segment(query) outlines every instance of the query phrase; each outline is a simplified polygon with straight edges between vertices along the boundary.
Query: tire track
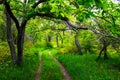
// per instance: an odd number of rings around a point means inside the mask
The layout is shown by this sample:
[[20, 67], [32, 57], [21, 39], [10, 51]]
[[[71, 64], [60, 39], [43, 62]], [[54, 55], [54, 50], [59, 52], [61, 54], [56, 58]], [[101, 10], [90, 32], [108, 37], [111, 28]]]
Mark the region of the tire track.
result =
[[49, 52], [49, 55], [53, 58], [55, 62], [59, 65], [64, 77], [64, 80], [70, 80], [70, 77], [68, 73], [67, 72], [67, 71], [61, 63], [50, 53], [52, 52]]
[[42, 67], [42, 56], [41, 58], [42, 54], [41, 52], [40, 55], [40, 60], [38, 70], [36, 71], [36, 75], [34, 80], [39, 80], [40, 74]]

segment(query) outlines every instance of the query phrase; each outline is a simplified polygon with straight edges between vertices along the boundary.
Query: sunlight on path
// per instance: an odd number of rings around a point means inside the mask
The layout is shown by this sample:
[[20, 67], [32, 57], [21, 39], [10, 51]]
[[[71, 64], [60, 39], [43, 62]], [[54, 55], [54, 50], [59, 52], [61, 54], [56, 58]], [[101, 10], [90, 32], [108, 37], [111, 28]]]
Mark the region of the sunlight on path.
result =
[[41, 52], [40, 55], [40, 61], [38, 69], [36, 73], [35, 79], [33, 80], [39, 80], [40, 73], [42, 68], [42, 56], [41, 58], [42, 54]]
[[50, 51], [49, 54], [60, 67], [62, 72], [64, 76], [64, 80], [70, 80], [70, 77], [63, 65], [54, 57], [53, 56]]

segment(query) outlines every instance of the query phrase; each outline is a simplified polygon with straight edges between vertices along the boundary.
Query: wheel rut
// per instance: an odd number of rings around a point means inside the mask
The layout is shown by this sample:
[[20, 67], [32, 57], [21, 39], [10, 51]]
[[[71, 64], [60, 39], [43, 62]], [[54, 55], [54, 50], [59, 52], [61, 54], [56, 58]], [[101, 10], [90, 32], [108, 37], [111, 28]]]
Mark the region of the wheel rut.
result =
[[52, 52], [49, 52], [49, 54], [59, 66], [61, 70], [62, 74], [63, 72], [64, 80], [70, 80], [70, 77], [67, 71], [63, 65], [50, 53]]
[[33, 80], [39, 80], [40, 74], [42, 67], [42, 56], [41, 58], [42, 54], [41, 52], [40, 55], [40, 60], [38, 70], [36, 72], [35, 79]]

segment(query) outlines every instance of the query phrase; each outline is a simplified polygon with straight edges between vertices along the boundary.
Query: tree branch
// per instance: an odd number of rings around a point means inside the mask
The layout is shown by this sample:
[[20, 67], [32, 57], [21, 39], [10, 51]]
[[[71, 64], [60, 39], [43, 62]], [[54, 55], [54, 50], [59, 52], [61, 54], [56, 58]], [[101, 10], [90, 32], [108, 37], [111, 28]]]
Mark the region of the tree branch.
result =
[[110, 21], [105, 19], [104, 17], [96, 16], [97, 17], [102, 19], [111, 24], [113, 23], [111, 22]]
[[16, 28], [19, 29], [19, 23], [17, 19], [12, 12], [10, 6], [8, 2], [4, 1], [3, 3], [5, 6], [6, 10], [9, 14], [11, 18], [12, 18], [16, 25]]
[[0, 1], [0, 4], [3, 4], [3, 1]]
[[74, 29], [70, 29], [64, 28], [66, 29], [62, 28], [54, 29], [56, 28], [50, 30], [54, 30], [58, 31], [56, 30], [61, 31], [72, 30]]
[[39, 1], [34, 4], [33, 4], [32, 8], [36, 8], [40, 3], [45, 2], [47, 1], [45, 0], [39, 0]]
[[62, 20], [66, 22], [65, 23], [69, 25], [71, 27], [75, 29], [81, 29], [88, 30], [89, 28], [89, 26], [78, 26], [77, 24], [73, 24], [71, 21], [70, 22], [68, 18], [64, 17], [62, 17]]
[[88, 30], [90, 28], [87, 26], [79, 26], [75, 24], [74, 24], [68, 20], [64, 22], [66, 22], [66, 24], [67, 24], [71, 27], [75, 29], [81, 29]]
[[42, 13], [36, 13], [36, 16], [45, 17], [54, 18], [58, 18], [52, 13], [44, 13], [46, 14]]
[[[60, 19], [63, 21], [71, 27], [75, 29], [81, 29], [88, 30], [90, 28], [87, 26], [79, 26], [75, 24], [74, 24], [67, 19], [69, 18], [63, 17]], [[35, 15], [42, 17], [47, 17], [52, 18], [59, 19], [61, 18], [57, 18], [54, 14], [50, 13], [52, 14], [46, 14], [38, 13]]]

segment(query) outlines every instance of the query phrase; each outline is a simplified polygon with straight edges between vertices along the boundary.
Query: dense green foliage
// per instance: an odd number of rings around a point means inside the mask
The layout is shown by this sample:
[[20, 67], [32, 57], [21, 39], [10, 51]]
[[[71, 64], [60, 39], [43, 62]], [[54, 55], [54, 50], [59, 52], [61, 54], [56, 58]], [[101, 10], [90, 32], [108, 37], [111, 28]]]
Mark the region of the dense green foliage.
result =
[[41, 72], [39, 76], [40, 80], [63, 80], [63, 74], [60, 69], [59, 65], [54, 61], [48, 53], [51, 52], [65, 68], [70, 76], [72, 80], [120, 80], [120, 35], [120, 0], [0, 0], [0, 80], [32, 80], [35, 78], [37, 69], [41, 58], [42, 60], [42, 67]]

